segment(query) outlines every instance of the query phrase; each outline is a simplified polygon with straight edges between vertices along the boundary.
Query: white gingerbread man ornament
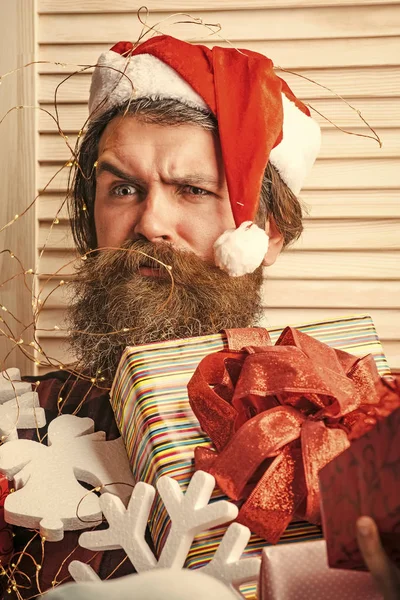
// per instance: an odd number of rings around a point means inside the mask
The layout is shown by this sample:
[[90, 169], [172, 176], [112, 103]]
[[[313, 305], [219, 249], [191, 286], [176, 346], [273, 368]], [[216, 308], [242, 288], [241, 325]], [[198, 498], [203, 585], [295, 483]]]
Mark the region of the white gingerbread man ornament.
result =
[[51, 422], [48, 429], [48, 445], [29, 440], [20, 440], [10, 441], [0, 447], [0, 472], [6, 475], [9, 479], [13, 478], [16, 491], [8, 496], [5, 502], [5, 519], [8, 523], [34, 529], [39, 528], [41, 533], [48, 541], [58, 541], [63, 538], [64, 530], [73, 530], [84, 529], [100, 522], [102, 517], [99, 499], [95, 493], [87, 491], [78, 481], [84, 482], [95, 487], [117, 482], [100, 490], [115, 494], [126, 501], [130, 497], [134, 482], [122, 438], [107, 442], [103, 431], [93, 433], [94, 427], [93, 419], [62, 414]]

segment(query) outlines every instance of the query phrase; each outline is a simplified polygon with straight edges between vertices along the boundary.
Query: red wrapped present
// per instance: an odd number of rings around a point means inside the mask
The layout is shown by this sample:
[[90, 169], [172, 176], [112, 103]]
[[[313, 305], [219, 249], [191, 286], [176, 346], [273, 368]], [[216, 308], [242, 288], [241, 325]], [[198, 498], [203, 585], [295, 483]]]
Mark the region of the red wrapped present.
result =
[[1, 573], [1, 568], [7, 565], [11, 557], [13, 550], [13, 543], [12, 530], [11, 526], [6, 523], [4, 516], [4, 503], [9, 491], [9, 482], [4, 476], [0, 474], [0, 571]]
[[271, 543], [276, 543], [294, 516], [317, 524], [321, 521], [318, 471], [350, 446], [351, 441], [361, 436], [400, 405], [400, 398], [391, 391], [379, 375], [371, 354], [361, 358], [330, 347], [298, 330], [287, 327], [274, 345], [243, 347], [239, 329], [237, 344], [231, 329], [228, 350], [211, 354], [202, 360], [188, 385], [190, 404], [203, 429], [213, 442], [216, 450], [199, 446], [195, 452], [196, 469], [206, 470], [214, 476], [220, 488], [229, 498], [242, 503], [237, 520]]
[[[362, 570], [367, 569], [357, 545], [355, 526], [357, 518], [364, 515], [372, 517], [376, 521], [384, 549], [393, 562], [400, 567], [400, 407], [385, 419], [378, 422], [374, 428], [355, 442], [343, 453], [321, 470], [319, 475], [322, 505], [323, 529], [327, 544], [328, 560], [331, 567]], [[387, 391], [400, 394], [400, 381], [386, 381]]]

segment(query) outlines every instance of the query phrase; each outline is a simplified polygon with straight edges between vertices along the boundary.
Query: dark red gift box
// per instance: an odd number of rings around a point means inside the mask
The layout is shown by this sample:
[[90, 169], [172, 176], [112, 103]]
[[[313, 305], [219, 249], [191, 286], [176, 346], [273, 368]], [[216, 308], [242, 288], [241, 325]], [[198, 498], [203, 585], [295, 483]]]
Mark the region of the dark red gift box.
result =
[[322, 469], [319, 474], [322, 509], [322, 523], [327, 546], [329, 567], [363, 570], [367, 570], [357, 544], [355, 527], [357, 518], [364, 515], [372, 517], [376, 521], [384, 549], [393, 562], [400, 567], [400, 407], [394, 411], [366, 434], [352, 443], [350, 447]]

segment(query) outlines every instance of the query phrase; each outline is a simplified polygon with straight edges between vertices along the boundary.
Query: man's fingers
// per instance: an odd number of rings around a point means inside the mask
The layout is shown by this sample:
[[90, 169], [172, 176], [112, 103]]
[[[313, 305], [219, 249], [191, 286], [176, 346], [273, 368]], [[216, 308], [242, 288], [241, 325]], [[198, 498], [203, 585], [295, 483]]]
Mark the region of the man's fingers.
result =
[[362, 516], [357, 521], [357, 538], [358, 544], [368, 568], [373, 574], [380, 574], [386, 571], [386, 575], [388, 571], [388, 566], [386, 556], [382, 547], [377, 528], [375, 522], [370, 517]]
[[356, 526], [358, 544], [367, 566], [384, 596], [384, 600], [395, 600], [399, 598], [399, 591], [400, 579], [398, 571], [388, 558], [382, 546], [376, 524], [370, 517], [363, 516], [358, 519]]

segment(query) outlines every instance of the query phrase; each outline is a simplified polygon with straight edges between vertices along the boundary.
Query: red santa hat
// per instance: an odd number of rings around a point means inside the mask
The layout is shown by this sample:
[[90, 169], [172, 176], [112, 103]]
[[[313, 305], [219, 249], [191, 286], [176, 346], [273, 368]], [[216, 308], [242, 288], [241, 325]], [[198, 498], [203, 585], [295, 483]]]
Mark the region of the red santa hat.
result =
[[237, 276], [252, 272], [261, 264], [268, 248], [268, 235], [253, 223], [258, 207], [263, 176], [268, 160], [276, 168], [285, 184], [297, 195], [318, 153], [320, 145], [320, 128], [311, 117], [308, 108], [296, 98], [286, 83], [275, 74], [272, 61], [263, 55], [251, 51], [191, 44], [165, 35], [152, 38], [134, 48], [132, 42], [120, 42], [100, 56], [92, 78], [89, 105], [91, 115], [96, 116], [131, 99], [146, 97], [176, 99], [192, 107], [211, 110], [218, 122], [218, 128], [232, 212], [237, 229], [226, 231], [214, 244], [215, 263], [231, 275]]

